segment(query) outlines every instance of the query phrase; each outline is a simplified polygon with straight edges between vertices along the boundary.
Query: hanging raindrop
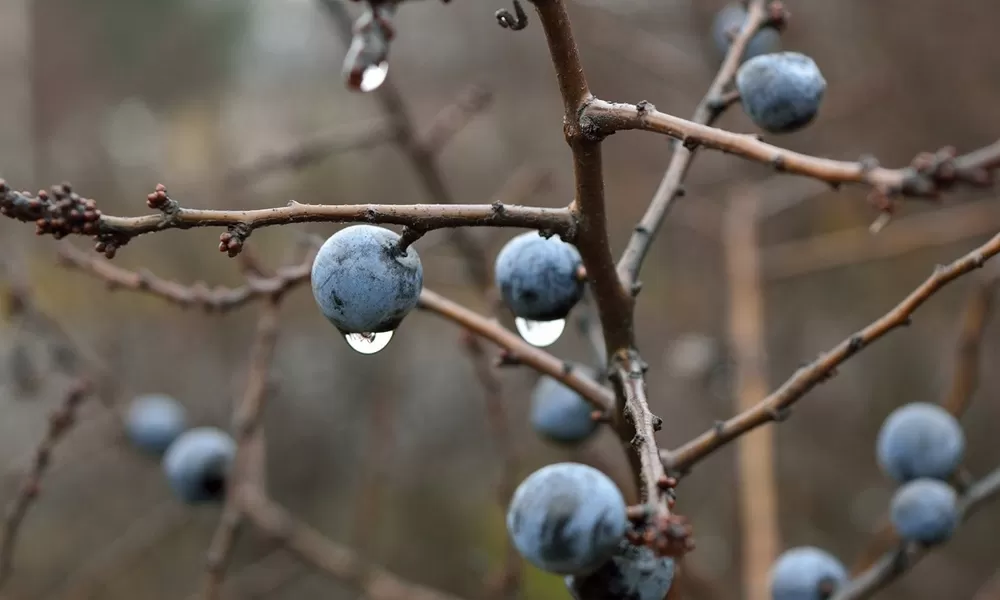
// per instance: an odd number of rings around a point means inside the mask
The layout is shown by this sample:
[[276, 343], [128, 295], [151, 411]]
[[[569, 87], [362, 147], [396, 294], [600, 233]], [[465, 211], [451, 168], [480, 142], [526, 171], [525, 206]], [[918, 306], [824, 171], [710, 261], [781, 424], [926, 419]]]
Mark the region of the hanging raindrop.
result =
[[551, 345], [559, 339], [565, 329], [566, 319], [561, 319], [543, 322], [527, 320], [518, 316], [515, 320], [516, 328], [524, 340], [530, 344], [537, 347], [546, 347]]
[[356, 351], [362, 354], [368, 355], [377, 353], [386, 347], [389, 343], [393, 336], [394, 331], [385, 331], [387, 332], [369, 333], [355, 333], [345, 334], [344, 337], [349, 346]]

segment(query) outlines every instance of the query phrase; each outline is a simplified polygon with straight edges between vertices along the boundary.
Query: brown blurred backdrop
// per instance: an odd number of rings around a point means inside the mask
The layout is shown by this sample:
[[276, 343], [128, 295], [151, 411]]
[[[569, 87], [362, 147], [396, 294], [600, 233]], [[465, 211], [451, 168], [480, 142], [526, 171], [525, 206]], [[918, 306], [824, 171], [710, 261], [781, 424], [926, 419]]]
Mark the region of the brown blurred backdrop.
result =
[[[185, 207], [244, 208], [283, 205], [288, 199], [321, 203], [410, 203], [427, 201], [402, 156], [389, 146], [331, 157], [307, 169], [270, 176], [245, 189], [224, 186], [227, 169], [321, 132], [350, 128], [379, 114], [370, 97], [346, 91], [340, 76], [343, 47], [313, 1], [303, 0], [4, 0], [0, 6], [0, 173], [18, 188], [35, 189], [68, 180], [110, 214], [145, 212], [144, 196], [161, 181]], [[481, 392], [453, 325], [425, 313], [411, 316], [385, 351], [370, 358], [353, 353], [323, 320], [303, 288], [286, 302], [274, 373], [278, 391], [266, 413], [274, 497], [330, 537], [351, 544], [405, 577], [476, 598], [485, 573], [501, 560], [505, 529], [493, 492], [500, 462], [490, 440]], [[872, 152], [886, 167], [906, 164], [917, 152], [951, 144], [965, 151], [992, 141], [1000, 127], [1000, 55], [992, 50], [1000, 6], [983, 0], [949, 4], [927, 1], [789, 1], [794, 16], [783, 45], [813, 55], [830, 84], [820, 119], [806, 131], [771, 141], [798, 150], [848, 160]], [[181, 507], [169, 494], [156, 463], [131, 451], [106, 410], [92, 402], [61, 447], [25, 525], [7, 598], [177, 599], [195, 592], [218, 509]], [[777, 432], [778, 498], [783, 545], [817, 544], [852, 564], [887, 506], [893, 488], [873, 462], [874, 434], [887, 413], [902, 402], [939, 400], [948, 389], [960, 310], [973, 281], [966, 278], [933, 298], [908, 327], [865, 351], [799, 404]], [[561, 128], [561, 105], [537, 20], [517, 34], [498, 28], [492, 14], [504, 2], [408, 2], [399, 12], [390, 72], [418, 122], [426, 121], [471, 82], [494, 91], [494, 105], [457, 135], [440, 159], [449, 183], [461, 202], [487, 202], [517, 166], [531, 164], [553, 170], [553, 188], [530, 203], [559, 207], [572, 195], [572, 171]], [[665, 421], [660, 444], [673, 448], [733, 412], [731, 366], [726, 349], [726, 289], [720, 241], [722, 206], [736, 183], [770, 179], [770, 169], [718, 154], [702, 153], [688, 179], [688, 194], [671, 214], [643, 270], [638, 315], [640, 348], [649, 362], [651, 406]], [[167, 392], [181, 399], [195, 423], [228, 426], [229, 408], [241, 389], [255, 311], [213, 317], [126, 292], [110, 293], [96, 280], [55, 267], [55, 241], [33, 238], [30, 227], [3, 220], [0, 241], [21, 249], [40, 305], [114, 366], [125, 394]], [[606, 100], [651, 101], [661, 110], [688, 117], [710, 82], [718, 60], [707, 35], [718, 1], [579, 0], [569, 3], [592, 89]], [[986, 238], [979, 232], [895, 256], [767, 280], [764, 294], [769, 378], [773, 388], [800, 365], [889, 309], [932, 270]], [[728, 598], [740, 598], [740, 530], [736, 514], [733, 446], [705, 461], [680, 487], [678, 510], [692, 517], [699, 547], [688, 560]], [[49, 378], [34, 395], [16, 390], [13, 356], [27, 352], [38, 369], [48, 368], [39, 333], [7, 324], [0, 332], [0, 461], [7, 466], [0, 500], [9, 500], [66, 382]], [[967, 599], [999, 566], [1000, 507], [984, 513], [882, 596], [887, 599]], [[652, 134], [619, 133], [606, 143], [606, 174], [614, 249], [620, 250], [667, 166], [669, 142]], [[195, 230], [145, 236], [124, 247], [115, 263], [188, 282], [239, 283], [235, 263], [215, 250], [217, 231]], [[231, 570], [239, 580], [253, 573], [269, 582], [245, 582], [243, 598], [353, 598], [352, 592], [296, 563], [252, 532], [242, 541]], [[761, 236], [766, 246], [868, 225], [875, 214], [860, 187], [831, 192], [821, 191], [765, 222]], [[519, 368], [501, 373], [524, 475], [547, 462], [574, 458], [623, 469], [619, 444], [606, 431], [581, 452], [556, 449], [539, 440], [526, 424], [528, 393], [536, 376]], [[966, 417], [971, 473], [982, 474], [1000, 459], [993, 427], [1000, 421], [997, 323], [986, 331], [983, 382]], [[418, 242], [429, 287], [486, 313], [490, 308], [461, 278], [460, 259], [435, 231]], [[373, 406], [392, 411], [377, 428], [389, 444], [375, 528], [360, 533], [352, 528], [372, 446]], [[248, 245], [273, 265], [295, 239], [289, 227], [256, 231]], [[529, 570], [524, 599], [567, 598], [559, 578]], [[905, 204], [900, 217], [990, 199], [989, 192], [958, 192], [939, 205]], [[589, 359], [585, 343], [571, 330], [551, 349], [568, 358]], [[788, 177], [768, 190], [796, 199], [803, 182]], [[512, 232], [474, 230], [495, 252]], [[718, 125], [752, 132], [738, 108]], [[329, 234], [334, 226], [295, 226], [297, 230]]]

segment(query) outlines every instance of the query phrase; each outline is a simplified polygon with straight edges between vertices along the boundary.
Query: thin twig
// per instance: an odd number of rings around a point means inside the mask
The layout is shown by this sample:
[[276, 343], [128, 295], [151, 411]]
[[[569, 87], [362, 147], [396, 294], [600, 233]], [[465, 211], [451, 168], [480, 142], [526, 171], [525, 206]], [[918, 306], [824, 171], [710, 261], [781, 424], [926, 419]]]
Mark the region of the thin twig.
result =
[[[620, 278], [629, 286], [637, 282], [642, 263], [666, 215], [680, 191], [685, 177], [696, 152], [696, 147], [676, 143], [670, 163], [644, 215], [636, 226], [617, 267]], [[766, 21], [765, 0], [752, 0], [749, 5], [747, 17], [740, 31], [735, 37], [711, 85], [697, 107], [690, 122], [710, 126], [724, 111], [726, 106], [717, 102], [737, 71], [748, 43]]]
[[237, 450], [235, 467], [221, 518], [211, 541], [206, 560], [206, 571], [202, 586], [202, 597], [206, 600], [219, 600], [226, 567], [232, 552], [244, 518], [238, 490], [247, 485], [260, 490], [266, 490], [266, 464], [263, 432], [259, 425], [268, 392], [268, 376], [278, 336], [279, 314], [281, 294], [277, 292], [268, 297], [262, 306], [252, 347], [245, 392], [243, 398], [234, 411], [233, 424], [236, 434]]
[[[994, 270], [979, 279], [968, 297], [960, 322], [958, 338], [954, 348], [953, 371], [950, 390], [941, 400], [941, 406], [956, 418], [961, 418], [969, 406], [980, 379], [982, 340], [991, 315], [1000, 275]], [[854, 573], [866, 570], [898, 541], [887, 516], [883, 516], [877, 529], [872, 538], [853, 565]]]
[[[846, 586], [838, 590], [831, 600], [861, 600], [872, 596], [902, 576], [920, 561], [932, 548], [915, 543], [906, 543], [888, 552], [868, 570], [856, 577]], [[966, 520], [985, 503], [1000, 493], [1000, 468], [992, 472], [968, 488], [959, 500], [959, 513], [962, 521]]]
[[160, 213], [134, 217], [120, 217], [101, 214], [95, 201], [80, 197], [66, 185], [54, 187], [51, 192], [33, 196], [13, 190], [0, 179], [0, 213], [19, 221], [36, 223], [37, 233], [51, 234], [58, 238], [70, 235], [87, 235], [96, 237], [98, 251], [114, 256], [115, 250], [136, 236], [171, 229], [188, 229], [198, 227], [225, 227], [229, 230], [221, 236], [223, 247], [231, 240], [238, 243], [228, 245], [232, 255], [238, 254], [238, 247], [254, 229], [285, 224], [311, 222], [397, 224], [423, 231], [444, 228], [486, 226], [517, 227], [549, 230], [571, 241], [575, 236], [575, 221], [569, 208], [449, 204], [379, 205], [337, 205], [305, 204], [293, 201], [282, 207], [248, 210], [217, 210], [184, 208], [167, 194], [166, 188], [160, 184], [146, 203], [162, 209]]
[[658, 111], [648, 103], [636, 105], [592, 99], [583, 109], [581, 117], [592, 124], [594, 135], [607, 135], [624, 130], [643, 130], [664, 134], [690, 145], [713, 149], [753, 161], [771, 165], [776, 171], [810, 177], [835, 185], [847, 183], [868, 185], [887, 195], [931, 198], [959, 183], [975, 187], [987, 187], [993, 184], [992, 171], [1000, 167], [1000, 140], [962, 156], [955, 156], [952, 148], [944, 148], [930, 158], [925, 154], [918, 155], [909, 167], [893, 169], [872, 165], [867, 161], [841, 161], [798, 153], [761, 141], [757, 135], [736, 133], [700, 124]]
[[[759, 398], [765, 396], [768, 390], [764, 336], [764, 317], [763, 294], [760, 271], [758, 228], [758, 210], [763, 201], [752, 188], [733, 193], [728, 199], [723, 231], [728, 287], [729, 337], [735, 363], [735, 391], [737, 412], [750, 410]], [[743, 590], [747, 600], [769, 600], [768, 581], [771, 567], [780, 549], [773, 430], [762, 429], [741, 437], [738, 446], [738, 491], [742, 544]]]
[[59, 407], [50, 415], [46, 434], [36, 449], [33, 462], [21, 485], [16, 497], [7, 505], [0, 537], [0, 587], [8, 581], [11, 571], [18, 533], [21, 525], [33, 501], [40, 492], [41, 480], [51, 460], [52, 454], [61, 439], [68, 431], [74, 422], [77, 409], [82, 401], [89, 395], [91, 386], [89, 381], [82, 379], [72, 384]]
[[948, 266], [938, 266], [933, 274], [890, 311], [799, 370], [779, 388], [749, 410], [739, 414], [707, 431], [675, 450], [661, 453], [668, 470], [684, 471], [722, 446], [761, 425], [787, 417], [790, 406], [818, 384], [835, 375], [836, 368], [865, 347], [897, 328], [909, 324], [912, 314], [935, 293], [954, 280], [983, 266], [985, 262], [1000, 252], [1000, 234]]

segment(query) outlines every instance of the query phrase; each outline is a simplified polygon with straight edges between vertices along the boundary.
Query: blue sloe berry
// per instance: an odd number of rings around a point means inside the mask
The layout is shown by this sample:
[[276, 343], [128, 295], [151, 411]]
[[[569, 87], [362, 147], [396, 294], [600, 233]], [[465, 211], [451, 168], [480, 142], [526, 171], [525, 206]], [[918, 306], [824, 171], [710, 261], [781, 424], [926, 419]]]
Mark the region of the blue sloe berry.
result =
[[964, 456], [965, 444], [964, 434], [957, 420], [943, 408], [934, 404], [918, 402], [905, 405], [893, 411], [883, 423], [877, 437], [876, 446], [877, 460], [883, 471], [901, 484], [918, 478], [948, 479], [959, 466]]
[[343, 333], [377, 333], [395, 330], [405, 316], [417, 305], [423, 284], [422, 264], [416, 250], [409, 245], [404, 253], [397, 248], [400, 236], [389, 229], [368, 225], [355, 225], [340, 230], [327, 239], [318, 252], [312, 266], [311, 279], [314, 297], [324, 316]]
[[771, 596], [773, 600], [823, 600], [831, 596], [834, 591], [848, 581], [848, 572], [837, 558], [825, 551], [815, 547], [805, 546], [790, 549], [781, 554], [772, 567], [770, 576]]
[[132, 443], [143, 451], [158, 455], [163, 453], [186, 429], [186, 410], [176, 399], [164, 394], [147, 394], [136, 397], [132, 402], [125, 417], [125, 432]]
[[916, 479], [901, 486], [893, 496], [890, 507], [890, 519], [897, 533], [905, 540], [918, 542], [929, 545], [944, 542], [952, 536], [958, 524], [959, 519], [956, 492], [951, 486], [937, 479]]
[[194, 504], [221, 500], [225, 495], [228, 480], [236, 454], [236, 444], [228, 433], [213, 427], [200, 427], [189, 430], [176, 439], [167, 450], [163, 459], [163, 467], [169, 483], [176, 495], [184, 502]]
[[[568, 444], [580, 442], [589, 437], [597, 429], [598, 423], [591, 417], [595, 408], [577, 393], [557, 380], [544, 375], [537, 383], [532, 393], [530, 418], [533, 428], [544, 437], [554, 442]], [[592, 370], [577, 366], [577, 372], [586, 377], [594, 379], [595, 375]]]
[[582, 264], [581, 256], [574, 246], [563, 241], [556, 235], [546, 238], [532, 230], [510, 239], [497, 255], [495, 265], [495, 283], [501, 292], [503, 300], [516, 316], [533, 321], [552, 321], [564, 318], [583, 295], [584, 285], [577, 274]]
[[[732, 42], [731, 34], [738, 33], [747, 18], [747, 10], [742, 4], [730, 4], [718, 12], [713, 23], [711, 32], [712, 40], [718, 53], [723, 56], [728, 52]], [[744, 61], [766, 53], [777, 52], [780, 48], [782, 38], [776, 28], [764, 26], [749, 40], [743, 56]]]
[[548, 572], [564, 575], [578, 575], [590, 573], [598, 568], [616, 552], [628, 525], [625, 501], [620, 491], [611, 479], [597, 469], [583, 464], [566, 462], [548, 465], [531, 474], [516, 489], [509, 506], [506, 521], [508, 532], [518, 552], [533, 565]]
[[737, 72], [735, 82], [745, 112], [757, 126], [771, 133], [789, 133], [808, 125], [817, 116], [827, 84], [815, 62], [809, 57], [797, 52], [779, 52], [757, 56], [743, 63]]
[[615, 555], [592, 573], [580, 576], [566, 576], [565, 582], [574, 600], [663, 600], [670, 589], [674, 578], [675, 564], [671, 558], [656, 556], [652, 550], [645, 546], [636, 546], [626, 540], [622, 540]]

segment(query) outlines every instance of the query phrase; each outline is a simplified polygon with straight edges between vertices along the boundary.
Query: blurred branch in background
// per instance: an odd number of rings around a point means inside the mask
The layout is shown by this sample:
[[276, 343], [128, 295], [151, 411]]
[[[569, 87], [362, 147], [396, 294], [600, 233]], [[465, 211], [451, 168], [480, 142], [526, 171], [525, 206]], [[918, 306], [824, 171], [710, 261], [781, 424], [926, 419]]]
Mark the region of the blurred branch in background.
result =
[[[755, 187], [746, 187], [733, 192], [727, 202], [723, 233], [728, 291], [728, 334], [735, 363], [735, 378], [734, 393], [737, 414], [749, 411], [768, 391], [766, 350], [764, 338], [764, 309], [759, 257], [758, 214], [762, 199]], [[741, 438], [737, 449], [738, 465], [737, 469], [739, 513], [741, 527], [743, 576], [742, 587], [746, 600], [769, 600], [769, 571], [781, 548], [779, 533], [774, 433], [769, 427], [748, 433]]]
[[[989, 324], [1000, 279], [1000, 272], [994, 267], [978, 276], [968, 297], [960, 319], [954, 353], [952, 378], [949, 392], [941, 399], [941, 405], [951, 414], [960, 420], [969, 406], [980, 381], [982, 343], [986, 328]], [[888, 520], [888, 516], [884, 516], [876, 532], [854, 563], [852, 572], [859, 573], [869, 568], [894, 545], [900, 542]]]
[[[916, 543], [904, 543], [886, 553], [868, 569], [857, 576], [848, 584], [842, 587], [832, 596], [831, 600], [860, 600], [871, 597], [910, 570], [933, 548]], [[987, 502], [1000, 494], [1000, 469], [996, 469], [973, 484], [961, 495], [959, 503], [959, 513], [961, 521], [965, 521]]]
[[772, 281], [786, 279], [871, 261], [888, 259], [926, 248], [946, 245], [995, 232], [1000, 226], [995, 198], [897, 218], [892, 225], [874, 236], [867, 226], [817, 235], [806, 239], [780, 243], [765, 248], [763, 258], [765, 277]]
[[1000, 570], [998, 570], [992, 577], [981, 586], [972, 600], [996, 600], [1000, 599]]
[[74, 423], [78, 406], [90, 393], [92, 384], [83, 378], [70, 385], [70, 389], [66, 392], [62, 402], [50, 415], [47, 432], [36, 448], [33, 461], [16, 496], [6, 507], [0, 540], [0, 586], [6, 583], [10, 575], [20, 527], [33, 501], [41, 493], [41, 480], [52, 459], [52, 454], [59, 442], [66, 434]]

